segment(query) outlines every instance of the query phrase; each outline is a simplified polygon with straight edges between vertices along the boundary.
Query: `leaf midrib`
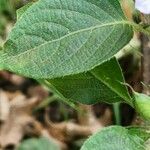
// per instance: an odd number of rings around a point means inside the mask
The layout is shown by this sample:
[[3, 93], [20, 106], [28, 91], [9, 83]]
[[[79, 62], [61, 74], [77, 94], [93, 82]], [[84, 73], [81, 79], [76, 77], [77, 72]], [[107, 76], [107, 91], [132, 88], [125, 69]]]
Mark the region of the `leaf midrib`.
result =
[[91, 71], [90, 73], [96, 78], [102, 82], [104, 84], [110, 89], [118, 95], [119, 95], [120, 98], [124, 99], [126, 103], [127, 103], [131, 106], [134, 105], [130, 102], [132, 100], [130, 96], [131, 95], [128, 95], [130, 99], [130, 100], [129, 102], [129, 98], [127, 101], [127, 98], [121, 94], [114, 88], [101, 79], [101, 77], [99, 77]]
[[[87, 43], [87, 42], [89, 39], [88, 37], [85, 43], [84, 43], [83, 44], [80, 48], [78, 48], [76, 52], [71, 55], [70, 55], [68, 59], [64, 59], [63, 61], [67, 61], [73, 57], [73, 55], [74, 55], [82, 48], [84, 44]], [[101, 44], [102, 44], [106, 41], [109, 36], [110, 35], [111, 35], [114, 29], [113, 29], [105, 39], [103, 40]], [[54, 53], [53, 52], [51, 56], [52, 58], [54, 54], [57, 54], [55, 53], [59, 50], [57, 49]], [[63, 63], [63, 62], [57, 66], [56, 69], [58, 69]], [[43, 64], [45, 62], [44, 60]], [[93, 56], [92, 54], [91, 57]], [[90, 32], [90, 34], [91, 34], [91, 33]], [[90, 36], [89, 35], [89, 37], [90, 37]]]
[[108, 26], [118, 25], [120, 24], [125, 25], [123, 24], [132, 25], [131, 22], [127, 21], [116, 21], [118, 22], [114, 22], [102, 24], [94, 26], [92, 26], [88, 28], [81, 29], [67, 34], [57, 39], [45, 42], [42, 44], [31, 49], [27, 50], [26, 51], [14, 56], [10, 56], [9, 58], [9, 55], [6, 59], [4, 56], [3, 62], [4, 61], [8, 59], [10, 59], [10, 57], [13, 59], [17, 57], [32, 51], [37, 50], [37, 48], [39, 48], [47, 44], [49, 44], [55, 42], [60, 41], [70, 36], [83, 32], [96, 29]]

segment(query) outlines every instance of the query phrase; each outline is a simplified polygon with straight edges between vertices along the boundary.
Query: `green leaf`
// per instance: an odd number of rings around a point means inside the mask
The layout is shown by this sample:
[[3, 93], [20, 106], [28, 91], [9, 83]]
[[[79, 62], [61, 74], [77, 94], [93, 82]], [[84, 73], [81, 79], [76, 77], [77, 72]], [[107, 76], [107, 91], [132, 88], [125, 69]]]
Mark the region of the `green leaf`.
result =
[[118, 0], [48, 0], [40, 0], [31, 6], [23, 13], [21, 18], [17, 22], [9, 36], [7, 41], [4, 46], [3, 55], [0, 55], [0, 68], [12, 71], [22, 75], [39, 79], [40, 78], [53, 78], [85, 72], [94, 68], [110, 58], [129, 42], [133, 34], [131, 23], [127, 21], [122, 11]]
[[145, 150], [145, 141], [137, 135], [135, 134], [131, 134], [129, 131], [129, 130], [119, 126], [111, 126], [113, 127], [109, 127], [105, 128], [89, 138], [83, 145], [81, 149], [82, 150]]
[[[140, 138], [142, 138], [144, 141], [147, 141], [148, 139], [150, 139], [150, 134], [149, 131], [147, 131], [147, 129], [141, 127], [130, 127], [130, 128], [128, 128], [130, 133], [130, 134], [139, 136]], [[148, 129], [149, 130], [149, 129]]]
[[146, 94], [142, 94], [135, 92], [133, 92], [134, 99], [136, 111], [137, 110], [143, 118], [150, 121], [150, 96], [144, 95]]
[[56, 145], [46, 138], [42, 138], [36, 139], [37, 138], [33, 138], [31, 139], [30, 139], [23, 141], [17, 150], [60, 150], [60, 148]]
[[52, 88], [56, 90], [54, 91], [66, 98], [86, 104], [93, 104], [102, 101], [109, 103], [117, 102], [122, 100], [123, 102], [124, 100], [128, 103], [132, 105], [132, 101], [126, 87], [123, 83], [125, 82], [119, 65], [116, 59], [112, 57], [112, 59], [106, 62], [92, 70], [86, 73], [79, 74], [70, 76], [66, 76], [62, 78], [59, 78], [48, 80], [50, 88]]
[[17, 20], [19, 20], [23, 14], [24, 13], [26, 12], [28, 8], [34, 4], [34, 2], [31, 2], [29, 3], [17, 10]]

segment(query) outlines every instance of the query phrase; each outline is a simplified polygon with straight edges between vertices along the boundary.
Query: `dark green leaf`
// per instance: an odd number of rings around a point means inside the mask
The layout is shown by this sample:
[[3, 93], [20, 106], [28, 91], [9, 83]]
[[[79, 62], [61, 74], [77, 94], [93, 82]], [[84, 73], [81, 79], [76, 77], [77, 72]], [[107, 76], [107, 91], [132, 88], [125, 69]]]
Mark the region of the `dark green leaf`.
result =
[[98, 67], [89, 72], [75, 75], [71, 76], [66, 76], [62, 78], [59, 78], [48, 80], [49, 84], [49, 86], [55, 88], [55, 90], [60, 96], [60, 92], [65, 98], [80, 102], [86, 104], [93, 104], [102, 101], [109, 103], [117, 102], [122, 100], [123, 102], [124, 100], [128, 103], [132, 105], [132, 101], [130, 97], [126, 87], [126, 86], [122, 84], [125, 82], [121, 72], [120, 66], [115, 58], [112, 59], [104, 63]]

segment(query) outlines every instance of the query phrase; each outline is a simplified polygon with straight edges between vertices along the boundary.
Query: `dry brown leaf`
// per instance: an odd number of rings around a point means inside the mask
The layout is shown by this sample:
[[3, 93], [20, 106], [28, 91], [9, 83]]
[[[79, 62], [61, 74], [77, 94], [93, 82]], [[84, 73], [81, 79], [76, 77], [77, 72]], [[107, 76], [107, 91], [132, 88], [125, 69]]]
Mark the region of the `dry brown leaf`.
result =
[[1, 90], [0, 91], [0, 123], [3, 123], [8, 119], [10, 106], [9, 104], [9, 100], [5, 92]]
[[[1, 126], [0, 131], [0, 147], [4, 148], [4, 149], [8, 147], [16, 147], [22, 139], [26, 134], [40, 135], [41, 133], [42, 128], [40, 124], [31, 116], [32, 110], [38, 102], [38, 100], [36, 97], [29, 99], [27, 99], [24, 95], [20, 94], [10, 101], [8, 105], [9, 105], [9, 110], [7, 115], [7, 119], [5, 121]], [[3, 94], [1, 95], [5, 98], [5, 100], [7, 96]]]

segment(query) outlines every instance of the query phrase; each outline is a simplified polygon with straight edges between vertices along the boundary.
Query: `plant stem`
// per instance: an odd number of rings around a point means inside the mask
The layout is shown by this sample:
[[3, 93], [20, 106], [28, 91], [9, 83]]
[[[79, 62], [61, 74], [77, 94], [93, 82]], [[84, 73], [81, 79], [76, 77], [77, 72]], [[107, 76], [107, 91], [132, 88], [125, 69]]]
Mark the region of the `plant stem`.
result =
[[115, 103], [113, 104], [113, 108], [115, 119], [115, 124], [117, 125], [121, 125], [121, 118], [120, 114], [121, 116], [120, 111], [120, 102]]
[[54, 96], [49, 97], [40, 103], [35, 109], [35, 111], [37, 111], [41, 109], [46, 107], [47, 106], [52, 102], [57, 100], [57, 98], [54, 94]]
[[150, 30], [147, 28], [143, 28], [145, 27], [139, 24], [137, 24], [133, 22], [130, 23], [130, 24], [133, 28], [134, 30], [138, 32], [142, 32], [144, 34], [148, 36], [150, 36]]

